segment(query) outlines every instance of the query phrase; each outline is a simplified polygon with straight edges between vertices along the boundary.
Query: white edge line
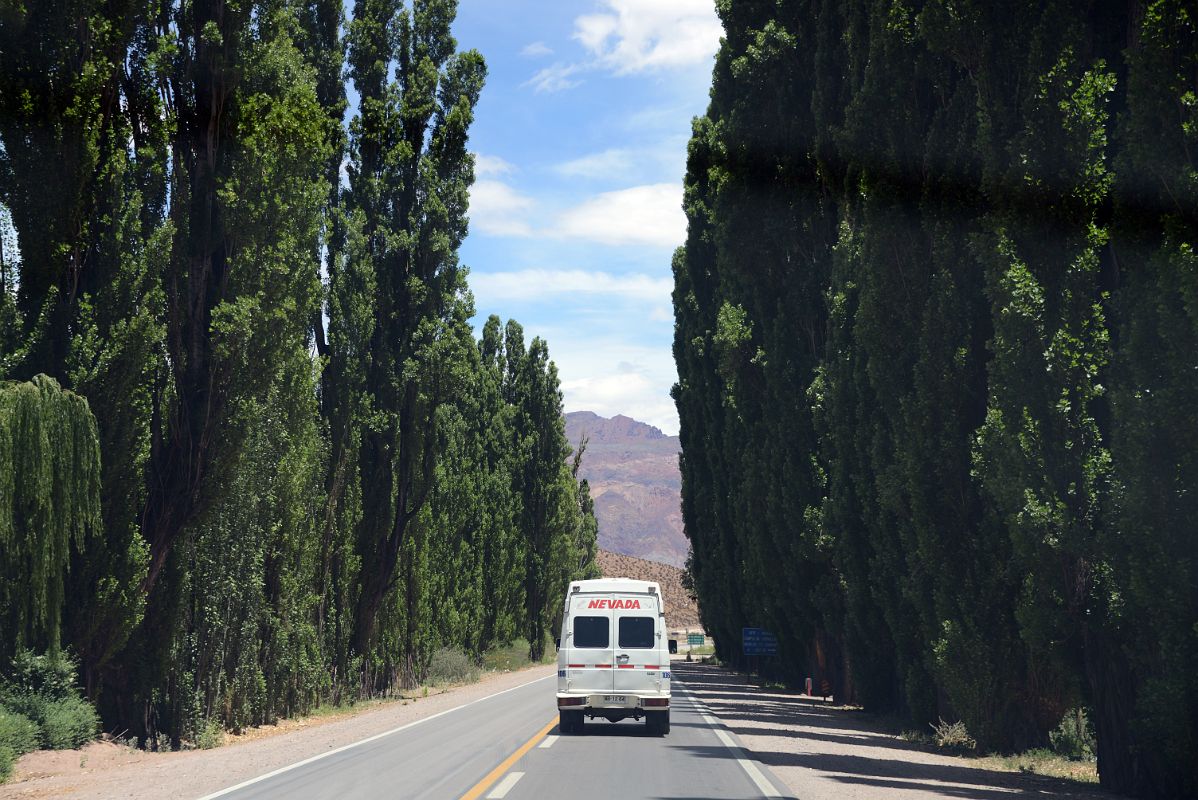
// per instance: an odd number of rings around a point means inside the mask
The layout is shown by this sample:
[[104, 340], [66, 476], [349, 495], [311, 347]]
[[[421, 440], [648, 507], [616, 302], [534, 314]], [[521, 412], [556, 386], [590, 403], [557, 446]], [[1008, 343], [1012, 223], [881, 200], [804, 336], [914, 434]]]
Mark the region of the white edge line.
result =
[[547, 735], [545, 738], [538, 746], [541, 749], [547, 749], [553, 746], [559, 737], [556, 735]]
[[[759, 768], [748, 758], [744, 749], [738, 746], [723, 728], [721, 723], [711, 714], [703, 703], [687, 687], [686, 691], [705, 723], [710, 726], [722, 744], [730, 750], [738, 763], [764, 796], [768, 798], [782, 798], [783, 796], [765, 776]], [[682, 682], [675, 680], [675, 685]]]
[[491, 793], [487, 795], [488, 800], [500, 800], [506, 796], [520, 779], [524, 776], [525, 772], [510, 772], [504, 779]]
[[213, 800], [289, 771], [367, 743], [378, 740], [461, 709], [528, 686], [555, 676], [548, 675], [451, 708], [392, 729], [310, 757], [199, 798], [197, 800]]

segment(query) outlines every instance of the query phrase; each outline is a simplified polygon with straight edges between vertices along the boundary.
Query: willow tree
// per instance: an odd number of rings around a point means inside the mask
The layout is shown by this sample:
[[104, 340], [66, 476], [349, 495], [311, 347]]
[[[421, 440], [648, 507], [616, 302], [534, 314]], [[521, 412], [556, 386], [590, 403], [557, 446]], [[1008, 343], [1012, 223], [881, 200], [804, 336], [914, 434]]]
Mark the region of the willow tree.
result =
[[[0, 370], [0, 375], [21, 380], [43, 371], [86, 398], [97, 419], [103, 453], [102, 496], [103, 535], [91, 538], [72, 566], [65, 634], [78, 654], [89, 694], [96, 689], [97, 670], [123, 646], [142, 613], [143, 599], [138, 587], [146, 565], [137, 523], [145, 495], [144, 471], [150, 432], [149, 398], [162, 337], [159, 271], [169, 249], [162, 222], [167, 187], [162, 170], [167, 139], [156, 77], [148, 67], [158, 47], [145, 1], [112, 3], [78, 2], [8, 6], [0, 17], [0, 136], [0, 196], [10, 209], [21, 256], [14, 269], [15, 242], [5, 242], [2, 295], [10, 295], [17, 276], [16, 306], [0, 296]], [[21, 323], [15, 325], [10, 312], [20, 308]]]
[[61, 389], [56, 380], [40, 374], [30, 382], [0, 383], [0, 573], [5, 577], [0, 586], [0, 663], [8, 664], [14, 653], [24, 648], [58, 650], [65, 595], [64, 580], [72, 551], [79, 551], [100, 526], [100, 454], [96, 423], [84, 398]]

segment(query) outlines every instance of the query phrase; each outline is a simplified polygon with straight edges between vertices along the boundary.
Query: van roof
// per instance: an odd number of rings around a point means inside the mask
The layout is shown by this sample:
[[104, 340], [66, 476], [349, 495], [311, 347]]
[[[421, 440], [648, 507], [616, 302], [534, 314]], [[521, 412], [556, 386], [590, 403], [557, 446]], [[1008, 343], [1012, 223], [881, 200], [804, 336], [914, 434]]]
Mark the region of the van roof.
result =
[[630, 593], [655, 594], [660, 597], [661, 593], [660, 585], [656, 582], [617, 577], [574, 581], [570, 583], [570, 593]]

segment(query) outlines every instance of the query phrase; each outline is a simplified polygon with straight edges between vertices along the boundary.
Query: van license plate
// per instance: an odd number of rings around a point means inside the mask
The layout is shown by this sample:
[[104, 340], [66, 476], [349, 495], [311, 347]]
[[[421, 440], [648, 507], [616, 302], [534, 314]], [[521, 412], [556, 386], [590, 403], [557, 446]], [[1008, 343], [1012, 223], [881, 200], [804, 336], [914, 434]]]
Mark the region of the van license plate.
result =
[[624, 703], [627, 701], [627, 697], [623, 695], [604, 695], [604, 702], [613, 702]]

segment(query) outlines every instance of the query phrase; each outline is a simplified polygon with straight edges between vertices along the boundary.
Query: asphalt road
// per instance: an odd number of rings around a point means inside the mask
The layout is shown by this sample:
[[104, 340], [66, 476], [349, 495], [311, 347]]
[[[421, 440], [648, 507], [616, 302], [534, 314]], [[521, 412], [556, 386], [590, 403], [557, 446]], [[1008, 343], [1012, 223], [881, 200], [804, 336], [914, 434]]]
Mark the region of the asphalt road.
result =
[[559, 736], [554, 698], [555, 678], [550, 676], [278, 771], [212, 796], [233, 800], [280, 798], [471, 798], [602, 800], [648, 798], [732, 800], [788, 796], [764, 766], [746, 759], [736, 740], [689, 695], [684, 684], [686, 668], [675, 662], [670, 735], [650, 738], [643, 722], [588, 721], [581, 735]]

